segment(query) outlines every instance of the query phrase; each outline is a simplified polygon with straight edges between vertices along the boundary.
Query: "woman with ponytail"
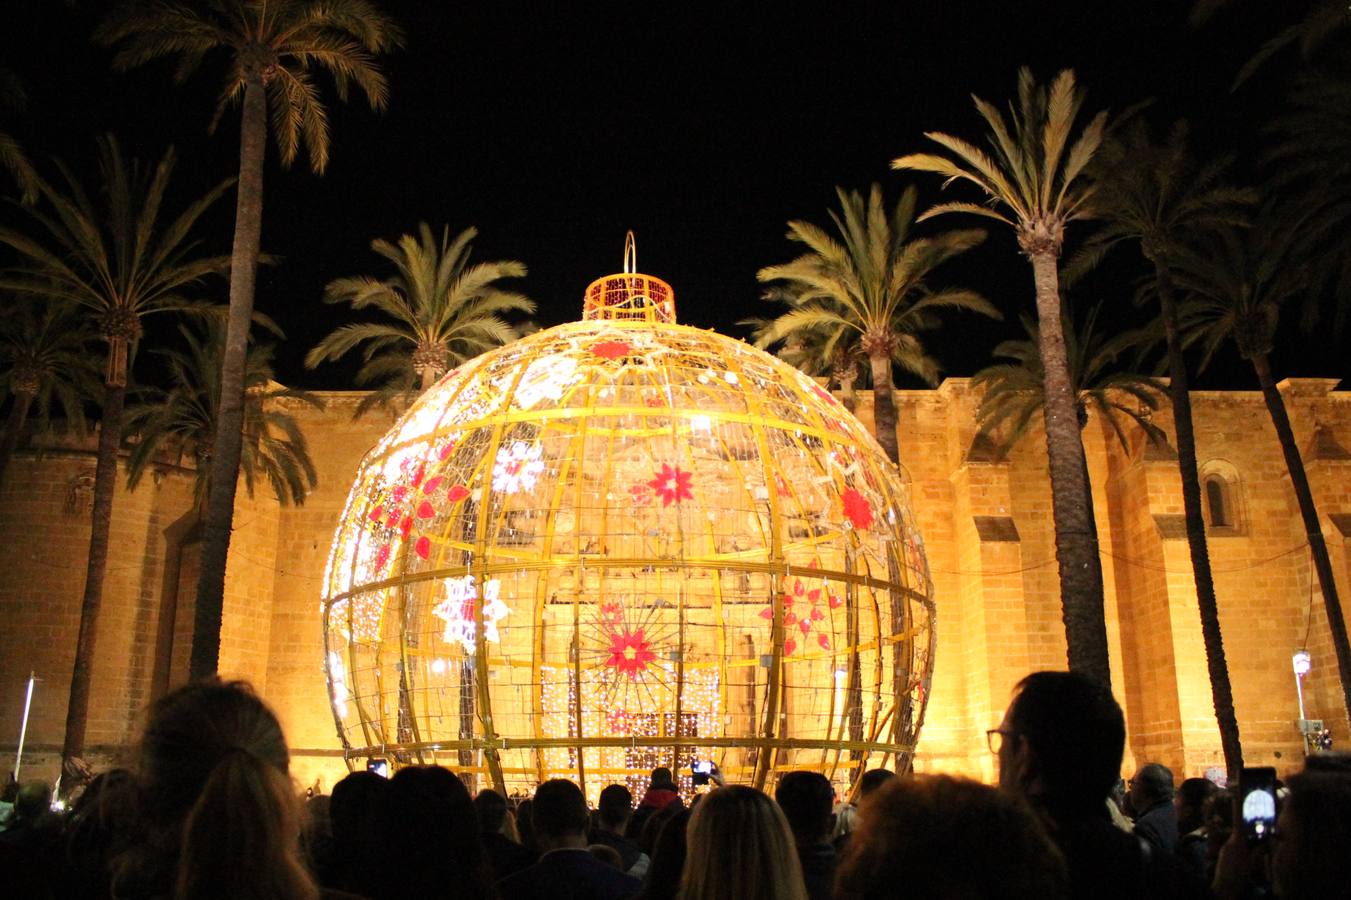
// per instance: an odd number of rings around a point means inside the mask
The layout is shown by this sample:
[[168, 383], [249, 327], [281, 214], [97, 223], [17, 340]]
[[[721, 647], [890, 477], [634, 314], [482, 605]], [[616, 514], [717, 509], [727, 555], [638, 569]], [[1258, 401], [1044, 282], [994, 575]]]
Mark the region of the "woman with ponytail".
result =
[[142, 741], [140, 767], [143, 812], [139, 845], [125, 857], [112, 893], [120, 900], [172, 898], [181, 900], [317, 900], [319, 892], [302, 863], [299, 848], [299, 802], [289, 778], [289, 753], [278, 720], [246, 683], [209, 680], [180, 688], [153, 705]]

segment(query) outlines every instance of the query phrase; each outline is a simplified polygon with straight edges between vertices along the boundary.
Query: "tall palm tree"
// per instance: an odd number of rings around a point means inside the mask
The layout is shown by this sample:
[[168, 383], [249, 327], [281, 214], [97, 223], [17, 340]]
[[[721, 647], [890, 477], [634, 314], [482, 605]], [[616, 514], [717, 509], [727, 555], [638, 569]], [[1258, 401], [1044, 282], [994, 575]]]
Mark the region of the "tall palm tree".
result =
[[0, 277], [0, 288], [82, 307], [95, 323], [107, 346], [87, 571], [62, 757], [69, 767], [83, 754], [91, 674], [107, 559], [130, 353], [141, 337], [143, 316], [201, 307], [186, 296], [210, 276], [228, 271], [229, 257], [201, 254], [195, 235], [198, 219], [230, 188], [231, 180], [221, 183], [171, 218], [162, 207], [176, 158], [170, 149], [153, 170], [125, 160], [116, 140], [110, 136], [99, 140], [101, 182], [96, 203], [69, 170], [60, 165], [64, 189], [41, 185], [42, 200], [28, 212], [30, 232], [0, 226], [0, 242], [18, 254], [21, 264]]
[[1270, 355], [1282, 312], [1295, 303], [1306, 301], [1309, 278], [1308, 249], [1301, 220], [1268, 207], [1250, 229], [1222, 228], [1175, 258], [1176, 280], [1188, 297], [1184, 325], [1203, 346], [1205, 364], [1223, 343], [1232, 342], [1241, 356], [1253, 366], [1290, 475], [1322, 593], [1337, 660], [1346, 709], [1351, 719], [1351, 650], [1332, 565], [1314, 499], [1286, 407], [1271, 370]]
[[913, 186], [906, 189], [895, 207], [888, 214], [880, 185], [873, 184], [866, 200], [860, 192], [836, 188], [841, 210], [830, 214], [838, 238], [810, 222], [789, 221], [787, 239], [806, 245], [808, 252], [790, 262], [761, 269], [756, 276], [762, 282], [786, 282], [791, 292], [790, 310], [778, 316], [759, 334], [756, 344], [763, 348], [781, 341], [820, 341], [822, 356], [829, 360], [856, 340], [871, 369], [874, 398], [874, 433], [892, 463], [899, 463], [892, 372], [895, 365], [935, 384], [940, 366], [925, 347], [920, 335], [937, 327], [941, 309], [968, 310], [999, 319], [1000, 313], [985, 299], [967, 288], [933, 288], [927, 281], [939, 265], [984, 241], [985, 231], [976, 229], [947, 232], [933, 237], [913, 237], [917, 192]]
[[[133, 490], [150, 467], [170, 455], [177, 464], [187, 454], [194, 460], [194, 492], [200, 518], [205, 512], [211, 474], [210, 460], [215, 437], [225, 329], [223, 319], [211, 318], [198, 328], [179, 327], [185, 347], [153, 351], [165, 361], [170, 389], [151, 389], [148, 396], [128, 413], [127, 432], [136, 439], [128, 461], [128, 487]], [[274, 382], [272, 345], [250, 342], [247, 362], [245, 435], [241, 468], [248, 495], [253, 496], [255, 482], [265, 479], [282, 505], [303, 505], [306, 495], [317, 485], [318, 477], [299, 421], [275, 400], [294, 400], [315, 409], [323, 409], [322, 401], [306, 391], [286, 388]]]
[[1063, 335], [1058, 266], [1067, 225], [1090, 215], [1092, 188], [1082, 176], [1101, 143], [1106, 124], [1106, 112], [1096, 114], [1071, 144], [1071, 137], [1084, 97], [1071, 70], [1062, 71], [1048, 88], [1037, 84], [1027, 67], [1019, 72], [1018, 101], [1007, 120], [994, 105], [972, 97], [988, 128], [993, 158], [974, 145], [944, 133], [925, 133], [951, 155], [913, 154], [893, 160], [893, 168], [930, 172], [976, 185], [988, 203], [953, 202], [932, 207], [920, 219], [951, 212], [963, 212], [994, 219], [1014, 228], [1022, 252], [1032, 262], [1044, 375], [1044, 413], [1057, 555], [1070, 668], [1110, 684], [1101, 564], [1087, 501], [1086, 466]]
[[324, 303], [350, 305], [354, 310], [372, 307], [385, 315], [387, 321], [344, 324], [325, 337], [305, 356], [310, 369], [361, 347], [363, 364], [356, 377], [359, 384], [376, 384], [379, 388], [358, 407], [358, 414], [375, 405], [420, 393], [465, 359], [515, 339], [519, 334], [502, 316], [512, 313], [533, 313], [537, 306], [524, 295], [499, 288], [497, 281], [525, 276], [526, 265], [513, 259], [470, 264], [471, 245], [478, 231], [469, 227], [452, 239], [444, 226], [438, 240], [427, 223], [419, 223], [418, 235], [403, 234], [395, 244], [379, 238], [371, 242], [371, 249], [394, 267], [394, 274], [382, 280], [368, 276], [350, 276], [331, 281], [324, 290]]
[[1236, 778], [1242, 767], [1242, 752], [1220, 623], [1206, 535], [1189, 388], [1171, 260], [1186, 238], [1222, 226], [1244, 227], [1258, 192], [1225, 184], [1223, 178], [1230, 161], [1225, 157], [1203, 166], [1197, 165], [1188, 152], [1186, 123], [1177, 123], [1162, 142], [1155, 141], [1145, 120], [1137, 118], [1107, 140], [1090, 170], [1098, 190], [1095, 201], [1101, 226], [1066, 267], [1073, 274], [1095, 264], [1117, 245], [1135, 245], [1152, 271], [1144, 294], [1158, 300], [1164, 343], [1187, 534], [1216, 717], [1228, 773]]
[[36, 414], [40, 428], [47, 429], [53, 411], [59, 412], [61, 425], [82, 434], [85, 429], [84, 404], [99, 397], [99, 371], [91, 351], [96, 334], [83, 310], [68, 302], [39, 303], [30, 298], [9, 297], [0, 309], [0, 394], [9, 393], [11, 404], [3, 436], [0, 440], [0, 487], [12, 456], [31, 417]]
[[[7, 131], [0, 131], [0, 166], [6, 169], [19, 187], [22, 203], [30, 203], [37, 199], [40, 179], [17, 140]], [[27, 95], [22, 83], [16, 74], [6, 66], [0, 66], [0, 112], [16, 112], [26, 108]]]
[[209, 55], [228, 57], [228, 71], [213, 125], [231, 104], [241, 104], [240, 160], [230, 283], [229, 313], [217, 425], [220, 432], [214, 441], [212, 487], [204, 533], [190, 669], [194, 679], [217, 671], [225, 574], [242, 446], [247, 339], [252, 319], [261, 230], [263, 166], [270, 123], [282, 164], [290, 166], [303, 145], [313, 171], [320, 175], [327, 166], [330, 139], [327, 113], [316, 75], [326, 72], [332, 77], [338, 99], [344, 102], [354, 84], [376, 110], [385, 108], [388, 89], [376, 57], [402, 44], [402, 32], [369, 0], [136, 0], [115, 9], [96, 30], [96, 41], [116, 48], [114, 67], [125, 70], [162, 58], [177, 59], [176, 80], [189, 77]]

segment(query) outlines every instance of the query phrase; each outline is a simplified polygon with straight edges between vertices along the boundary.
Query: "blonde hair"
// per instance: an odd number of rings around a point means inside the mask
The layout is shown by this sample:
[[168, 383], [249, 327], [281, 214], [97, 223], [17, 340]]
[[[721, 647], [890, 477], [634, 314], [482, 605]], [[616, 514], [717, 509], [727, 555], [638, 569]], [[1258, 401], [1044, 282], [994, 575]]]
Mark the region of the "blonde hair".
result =
[[733, 786], [717, 789], [705, 796], [694, 809], [687, 830], [688, 849], [677, 898], [683, 900], [808, 900], [795, 844], [784, 814], [768, 796], [752, 788]]

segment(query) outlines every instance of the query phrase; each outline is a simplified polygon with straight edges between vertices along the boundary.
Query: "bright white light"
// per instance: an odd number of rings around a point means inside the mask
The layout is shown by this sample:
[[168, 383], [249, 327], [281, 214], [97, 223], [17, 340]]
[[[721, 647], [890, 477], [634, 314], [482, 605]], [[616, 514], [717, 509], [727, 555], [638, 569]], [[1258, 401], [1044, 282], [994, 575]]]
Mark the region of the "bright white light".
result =
[[711, 418], [706, 415], [696, 415], [690, 418], [691, 430], [706, 431], [711, 431]]
[[492, 488], [510, 495], [522, 490], [530, 491], [545, 467], [541, 460], [542, 448], [539, 444], [529, 444], [522, 441], [515, 441], [509, 446], [499, 447], [492, 474]]
[[432, 610], [432, 614], [446, 622], [443, 638], [447, 643], [459, 643], [466, 653], [472, 655], [475, 651], [475, 604], [481, 600], [483, 604], [484, 640], [493, 643], [500, 643], [499, 620], [511, 613], [510, 609], [500, 598], [500, 582], [496, 579], [490, 579], [485, 582], [482, 599], [478, 593], [473, 575], [445, 579], [442, 584], [445, 591], [444, 599]]
[[1298, 676], [1305, 676], [1311, 669], [1311, 657], [1307, 650], [1300, 649], [1293, 654], [1292, 660], [1294, 673]]

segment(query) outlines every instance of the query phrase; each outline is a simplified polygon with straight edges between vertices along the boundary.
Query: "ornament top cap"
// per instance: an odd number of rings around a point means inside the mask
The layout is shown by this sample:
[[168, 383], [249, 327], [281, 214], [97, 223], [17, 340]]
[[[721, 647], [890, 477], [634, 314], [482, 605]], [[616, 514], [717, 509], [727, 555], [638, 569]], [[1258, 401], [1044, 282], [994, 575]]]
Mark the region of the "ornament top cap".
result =
[[623, 272], [596, 279], [585, 290], [583, 320], [604, 319], [622, 321], [660, 322], [670, 324], [675, 323], [674, 292], [668, 283], [658, 278], [638, 273], [636, 261], [636, 241], [632, 231], [628, 231], [625, 240]]

